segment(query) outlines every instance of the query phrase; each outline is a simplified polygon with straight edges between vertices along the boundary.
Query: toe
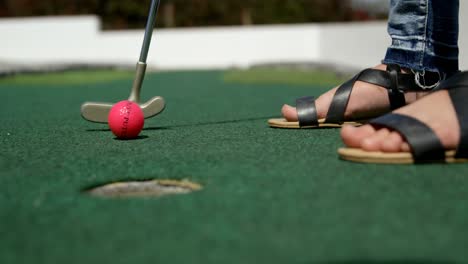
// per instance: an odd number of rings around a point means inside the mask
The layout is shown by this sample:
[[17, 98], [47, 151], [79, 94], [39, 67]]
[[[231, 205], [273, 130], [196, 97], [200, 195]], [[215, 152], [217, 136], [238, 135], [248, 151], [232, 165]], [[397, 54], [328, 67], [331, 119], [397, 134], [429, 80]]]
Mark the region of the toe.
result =
[[367, 151], [381, 151], [381, 146], [385, 139], [390, 133], [390, 131], [386, 128], [381, 128], [375, 133], [369, 137], [363, 139], [361, 146], [361, 148]]
[[392, 131], [394, 132], [390, 132], [388, 136], [384, 139], [381, 146], [381, 150], [384, 152], [397, 152], [401, 151], [402, 146], [404, 142], [401, 136], [398, 132]]
[[288, 105], [284, 105], [282, 108], [282, 114], [287, 121], [289, 121], [293, 122], [298, 121], [298, 118], [296, 108], [293, 107]]
[[341, 136], [345, 145], [349, 147], [356, 148], [357, 148], [361, 146], [363, 140], [372, 136], [376, 131], [373, 127], [369, 125], [365, 125], [360, 127], [356, 127], [349, 125], [344, 125], [341, 131]]
[[411, 152], [411, 149], [408, 143], [404, 142], [403, 142], [401, 146], [401, 151], [404, 152]]

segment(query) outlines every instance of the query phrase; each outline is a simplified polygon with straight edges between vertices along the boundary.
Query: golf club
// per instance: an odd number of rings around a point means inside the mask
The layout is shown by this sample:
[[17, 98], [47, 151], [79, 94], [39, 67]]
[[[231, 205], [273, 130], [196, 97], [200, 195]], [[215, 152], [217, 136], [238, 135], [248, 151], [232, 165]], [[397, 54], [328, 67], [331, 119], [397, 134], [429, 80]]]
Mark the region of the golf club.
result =
[[[138, 103], [142, 110], [145, 118], [150, 118], [159, 114], [165, 109], [165, 102], [163, 98], [158, 96], [151, 99], [144, 103], [140, 103], [140, 94], [147, 67], [147, 59], [157, 15], [158, 7], [159, 9], [160, 0], [152, 0], [151, 6], [146, 27], [144, 39], [139, 61], [136, 68], [136, 76], [128, 100]], [[81, 114], [83, 118], [89, 121], [99, 123], [107, 123], [109, 113], [113, 105], [112, 103], [86, 102], [81, 106]]]

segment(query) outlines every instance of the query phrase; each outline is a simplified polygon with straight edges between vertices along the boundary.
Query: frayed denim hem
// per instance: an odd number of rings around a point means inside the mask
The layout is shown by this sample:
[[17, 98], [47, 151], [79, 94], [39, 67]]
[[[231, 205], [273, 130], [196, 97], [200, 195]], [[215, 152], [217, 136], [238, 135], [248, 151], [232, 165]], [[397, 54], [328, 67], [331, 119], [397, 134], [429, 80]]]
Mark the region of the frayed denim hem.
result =
[[[444, 57], [436, 56], [426, 53], [422, 51], [401, 49], [390, 47], [387, 51], [385, 58], [381, 63], [388, 64], [397, 64], [403, 67], [409, 68], [415, 71], [419, 72], [428, 71], [433, 72], [437, 72], [447, 77], [452, 75], [459, 71], [459, 63], [458, 59], [452, 59]], [[458, 53], [458, 47], [457, 50]]]

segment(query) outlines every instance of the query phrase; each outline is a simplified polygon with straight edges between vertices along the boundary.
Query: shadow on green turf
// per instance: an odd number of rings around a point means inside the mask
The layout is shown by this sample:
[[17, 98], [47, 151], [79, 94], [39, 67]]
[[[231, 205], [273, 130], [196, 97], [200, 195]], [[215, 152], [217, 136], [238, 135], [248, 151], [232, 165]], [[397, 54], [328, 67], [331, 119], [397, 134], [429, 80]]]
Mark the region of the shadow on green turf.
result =
[[[240, 119], [220, 121], [206, 122], [197, 123], [193, 123], [178, 125], [169, 126], [153, 127], [147, 127], [142, 130], [144, 131], [170, 130], [178, 128], [194, 127], [203, 126], [217, 125], [224, 124], [229, 124], [247, 122], [263, 120], [265, 120], [265, 122], [270, 118], [275, 118], [272, 116], [268, 116], [266, 117], [248, 118], [244, 119]], [[112, 131], [108, 128], [100, 128], [98, 129], [88, 129], [85, 131], [90, 132], [108, 132]], [[148, 136], [143, 135], [131, 140], [141, 140], [149, 138]], [[117, 139], [119, 138], [114, 138], [114, 140], [121, 141], [126, 141], [128, 140]]]
[[450, 261], [437, 261], [433, 260], [415, 259], [400, 259], [398, 260], [354, 260], [338, 261], [318, 262], [318, 264], [458, 264], [458, 262]]
[[[110, 132], [112, 131], [108, 128], [102, 128], [100, 129], [88, 129], [85, 131], [90, 132]], [[167, 130], [171, 128], [161, 127], [150, 127], [148, 128], [144, 128], [143, 131], [148, 130]]]
[[115, 137], [114, 136], [114, 140], [119, 141], [127, 141], [132, 140], [130, 141], [143, 140], [149, 138], [148, 136], [142, 135], [143, 136], [139, 136], [135, 138], [129, 139], [122, 139]]
[[[254, 121], [265, 120], [265, 121], [271, 118], [275, 118], [277, 116], [268, 116], [264, 117], [258, 117], [254, 118], [238, 119], [233, 120], [217, 121], [209, 122], [193, 123], [177, 125], [168, 126], [152, 127], [147, 127], [142, 130], [144, 131], [164, 130], [168, 130], [176, 128], [192, 127], [203, 126], [216, 125], [223, 124], [238, 123]], [[85, 131], [90, 132], [110, 132], [110, 129], [106, 128], [101, 128], [99, 129], [88, 129]]]
[[168, 129], [181, 128], [188, 127], [207, 126], [214, 125], [238, 123], [255, 121], [264, 120], [266, 121], [271, 118], [275, 118], [275, 116], [267, 116], [265, 117], [259, 117], [251, 118], [239, 119], [229, 120], [219, 121], [205, 122], [193, 123], [177, 125], [170, 126], [154, 127], [150, 127], [143, 129], [146, 130], [155, 130]]

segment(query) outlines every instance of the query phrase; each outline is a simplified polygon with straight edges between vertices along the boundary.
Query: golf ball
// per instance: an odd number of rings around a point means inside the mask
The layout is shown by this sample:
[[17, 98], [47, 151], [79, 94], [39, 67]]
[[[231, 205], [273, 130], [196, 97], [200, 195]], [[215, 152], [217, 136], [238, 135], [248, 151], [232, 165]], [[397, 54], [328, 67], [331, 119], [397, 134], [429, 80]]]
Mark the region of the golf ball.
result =
[[137, 103], [126, 100], [116, 103], [111, 109], [108, 118], [108, 123], [111, 130], [116, 137], [120, 139], [132, 139], [138, 137], [144, 125], [144, 116], [143, 112]]

